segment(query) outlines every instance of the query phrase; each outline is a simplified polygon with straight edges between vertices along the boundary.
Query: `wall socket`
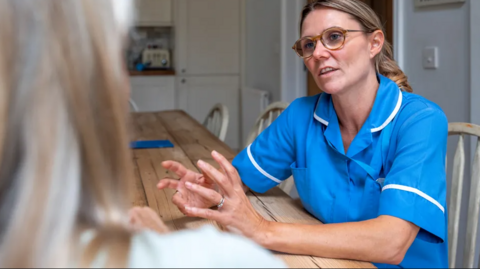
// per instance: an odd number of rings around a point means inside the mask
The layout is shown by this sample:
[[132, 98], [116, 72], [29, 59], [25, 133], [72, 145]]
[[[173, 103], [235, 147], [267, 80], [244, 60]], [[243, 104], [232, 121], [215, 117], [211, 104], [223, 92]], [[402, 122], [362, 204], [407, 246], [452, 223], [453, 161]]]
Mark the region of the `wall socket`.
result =
[[421, 7], [438, 5], [454, 3], [463, 3], [466, 1], [464, 0], [415, 0], [415, 6], [417, 7]]
[[422, 54], [423, 62], [423, 67], [426, 69], [437, 69], [438, 67], [438, 47], [425, 47], [423, 51], [423, 56]]

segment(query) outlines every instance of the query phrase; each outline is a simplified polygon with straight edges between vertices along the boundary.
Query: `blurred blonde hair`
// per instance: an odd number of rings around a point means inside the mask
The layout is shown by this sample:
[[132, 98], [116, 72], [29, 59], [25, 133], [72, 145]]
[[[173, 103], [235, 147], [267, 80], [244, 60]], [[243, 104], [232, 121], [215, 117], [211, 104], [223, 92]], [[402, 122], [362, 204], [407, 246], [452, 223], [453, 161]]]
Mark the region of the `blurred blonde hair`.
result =
[[[130, 243], [131, 234], [128, 228], [127, 210], [129, 201], [127, 180], [133, 177], [127, 133], [128, 109], [128, 92], [123, 61], [122, 47], [126, 40], [130, 17], [131, 5], [129, 0], [0, 0], [0, 241], [0, 267], [52, 267], [89, 266], [100, 250], [110, 254], [105, 266], [125, 266]], [[80, 233], [91, 228], [96, 236], [86, 248], [80, 247]]]
[[[323, 7], [327, 7], [335, 9], [351, 15], [355, 20], [359, 22], [365, 31], [370, 32], [381, 30], [385, 36], [385, 31], [379, 18], [373, 10], [365, 3], [359, 0], [310, 0], [308, 4], [304, 7], [300, 24], [300, 32], [302, 29], [303, 23], [308, 14], [318, 8]], [[396, 83], [400, 89], [409, 92], [413, 92], [407, 77], [393, 58], [393, 52], [391, 44], [385, 39], [381, 52], [375, 57], [375, 65], [377, 73], [379, 73], [387, 77]]]

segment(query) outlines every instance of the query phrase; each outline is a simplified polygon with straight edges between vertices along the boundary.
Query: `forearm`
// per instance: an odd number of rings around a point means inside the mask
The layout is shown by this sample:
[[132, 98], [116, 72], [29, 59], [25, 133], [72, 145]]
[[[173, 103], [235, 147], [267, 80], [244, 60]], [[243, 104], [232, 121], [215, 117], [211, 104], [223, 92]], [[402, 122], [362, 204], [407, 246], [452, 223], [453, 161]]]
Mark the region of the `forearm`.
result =
[[[388, 228], [389, 220], [384, 220], [375, 219], [362, 222], [336, 224], [318, 225], [287, 224], [272, 222], [268, 222], [257, 234], [254, 240], [266, 248], [273, 250], [287, 253], [318, 256], [328, 258], [336, 258], [358, 260], [381, 263], [397, 264], [401, 262], [406, 251], [413, 241], [418, 231], [413, 235], [409, 236], [409, 240], [400, 240], [395, 236], [399, 236], [396, 232]], [[396, 223], [389, 223], [395, 227]]]

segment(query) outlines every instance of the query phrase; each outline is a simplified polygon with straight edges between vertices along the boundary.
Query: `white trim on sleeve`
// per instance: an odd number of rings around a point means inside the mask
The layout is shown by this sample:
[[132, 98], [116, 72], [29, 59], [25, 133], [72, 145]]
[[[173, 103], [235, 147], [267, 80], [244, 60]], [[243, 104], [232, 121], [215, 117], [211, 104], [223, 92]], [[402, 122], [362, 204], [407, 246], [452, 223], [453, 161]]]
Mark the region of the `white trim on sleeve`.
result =
[[249, 145], [247, 150], [248, 156], [250, 160], [256, 169], [262, 174], [266, 177], [277, 183], [282, 183], [282, 181], [276, 178], [269, 174], [260, 167], [254, 159], [251, 153], [251, 145]]
[[435, 205], [444, 213], [445, 213], [445, 209], [444, 208], [441, 204], [431, 197], [423, 192], [417, 189], [410, 187], [394, 184], [390, 184], [383, 187], [382, 191], [384, 191], [388, 189], [396, 189], [414, 193], [418, 195], [427, 200]]

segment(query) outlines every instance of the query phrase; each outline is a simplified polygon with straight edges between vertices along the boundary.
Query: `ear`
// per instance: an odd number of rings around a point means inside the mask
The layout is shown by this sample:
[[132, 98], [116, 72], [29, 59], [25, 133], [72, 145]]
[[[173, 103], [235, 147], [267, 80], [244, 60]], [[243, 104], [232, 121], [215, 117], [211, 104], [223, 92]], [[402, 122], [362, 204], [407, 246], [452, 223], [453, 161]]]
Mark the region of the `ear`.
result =
[[385, 37], [383, 31], [379, 30], [375, 30], [371, 35], [369, 41], [370, 39], [370, 58], [372, 59], [382, 51], [383, 45], [385, 41]]

